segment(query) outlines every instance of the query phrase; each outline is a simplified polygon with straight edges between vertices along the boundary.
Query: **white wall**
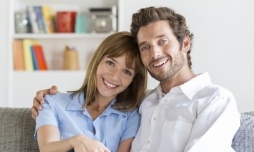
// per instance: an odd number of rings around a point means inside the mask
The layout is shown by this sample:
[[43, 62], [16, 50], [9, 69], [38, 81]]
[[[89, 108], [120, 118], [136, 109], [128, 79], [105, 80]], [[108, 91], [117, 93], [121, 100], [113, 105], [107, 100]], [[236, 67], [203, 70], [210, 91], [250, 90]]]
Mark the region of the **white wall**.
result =
[[8, 22], [9, 5], [9, 1], [5, 0], [3, 1], [1, 1], [0, 10], [0, 16], [1, 20], [0, 29], [0, 67], [0, 105], [1, 107], [6, 106], [8, 106], [8, 89], [9, 74], [8, 69], [9, 64], [6, 62], [8, 61], [7, 58], [9, 57], [8, 52], [8, 42], [9, 44], [8, 37], [8, 29], [9, 31]]
[[[152, 5], [157, 6], [167, 6], [174, 9], [177, 12], [185, 16], [190, 29], [194, 34], [194, 45], [192, 55], [193, 69], [195, 73], [209, 72], [213, 83], [220, 85], [230, 90], [235, 95], [239, 109], [242, 112], [254, 110], [254, 67], [254, 40], [254, 1], [250, 0], [180, 0], [158, 0], [154, 1], [150, 0], [136, 0], [135, 2], [123, 0], [123, 7], [129, 10], [127, 11], [122, 11], [122, 21], [127, 23], [120, 27], [121, 30], [129, 30], [132, 13], [136, 12], [139, 8]], [[148, 87], [153, 87], [157, 86], [157, 81], [151, 81]]]

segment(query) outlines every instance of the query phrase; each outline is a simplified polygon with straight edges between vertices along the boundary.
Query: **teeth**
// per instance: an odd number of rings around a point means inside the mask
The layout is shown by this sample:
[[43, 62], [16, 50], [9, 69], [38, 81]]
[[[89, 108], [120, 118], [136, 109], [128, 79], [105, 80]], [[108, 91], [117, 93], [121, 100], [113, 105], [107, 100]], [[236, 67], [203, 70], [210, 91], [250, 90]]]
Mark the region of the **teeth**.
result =
[[166, 63], [168, 61], [166, 60], [159, 62], [158, 63], [153, 65], [153, 67], [157, 67], [162, 65]]
[[104, 83], [108, 86], [113, 88], [117, 86], [118, 85], [115, 85], [109, 82], [104, 79]]

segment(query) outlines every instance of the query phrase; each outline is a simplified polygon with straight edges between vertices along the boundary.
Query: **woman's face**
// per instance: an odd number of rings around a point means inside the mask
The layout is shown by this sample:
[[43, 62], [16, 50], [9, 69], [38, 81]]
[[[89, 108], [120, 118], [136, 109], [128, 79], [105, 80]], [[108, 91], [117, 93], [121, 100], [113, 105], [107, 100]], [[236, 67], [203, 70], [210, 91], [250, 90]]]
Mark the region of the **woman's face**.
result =
[[98, 66], [96, 74], [97, 80], [97, 89], [99, 93], [99, 95], [103, 97], [103, 98], [107, 98], [111, 100], [114, 98], [128, 87], [132, 81], [135, 75], [135, 70], [134, 72], [135, 67], [133, 63], [132, 68], [127, 68], [125, 64], [125, 61], [126, 55], [124, 55], [119, 57], [113, 58], [109, 58], [108, 56], [104, 56], [100, 62]]

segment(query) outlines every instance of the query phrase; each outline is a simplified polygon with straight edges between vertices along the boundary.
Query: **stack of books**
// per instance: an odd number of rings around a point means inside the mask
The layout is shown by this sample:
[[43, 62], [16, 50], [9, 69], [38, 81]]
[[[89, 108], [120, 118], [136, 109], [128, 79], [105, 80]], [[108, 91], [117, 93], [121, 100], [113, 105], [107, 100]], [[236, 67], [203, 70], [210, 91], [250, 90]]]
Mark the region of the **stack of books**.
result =
[[27, 39], [19, 40], [18, 39], [13, 41], [13, 60], [14, 70], [23, 70], [27, 71], [42, 70], [48, 70], [48, 67], [45, 58], [43, 48], [36, 40]]

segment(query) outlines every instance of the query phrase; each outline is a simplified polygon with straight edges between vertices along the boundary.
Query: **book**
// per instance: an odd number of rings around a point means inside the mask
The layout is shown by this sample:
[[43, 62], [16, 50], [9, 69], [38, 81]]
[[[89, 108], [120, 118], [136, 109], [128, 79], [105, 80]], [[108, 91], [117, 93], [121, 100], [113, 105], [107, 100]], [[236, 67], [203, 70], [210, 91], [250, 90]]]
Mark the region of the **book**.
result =
[[46, 29], [45, 28], [43, 16], [41, 6], [34, 6], [33, 9], [36, 15], [36, 21], [39, 31], [39, 33], [47, 33]]
[[13, 60], [14, 70], [25, 70], [24, 61], [23, 43], [22, 40], [14, 40], [13, 43]]
[[31, 51], [31, 47], [33, 44], [34, 43], [33, 40], [29, 39], [24, 39], [23, 42], [24, 59], [25, 66], [25, 70], [28, 71], [33, 71], [33, 65]]
[[52, 11], [51, 7], [43, 5], [44, 6], [41, 6], [42, 13], [43, 15], [43, 19], [46, 33], [54, 33], [54, 25]]
[[37, 61], [39, 71], [40, 70], [48, 70], [47, 64], [45, 58], [43, 50], [43, 47], [41, 45], [37, 44], [36, 44], [32, 46], [33, 48], [34, 53]]
[[39, 70], [38, 63], [38, 61], [37, 61], [34, 49], [34, 45], [33, 44], [30, 48], [32, 58], [33, 66], [34, 71], [35, 70]]
[[39, 33], [40, 31], [39, 32], [39, 27], [37, 23], [37, 16], [35, 11], [34, 10], [34, 6], [27, 6], [27, 16], [29, 23], [30, 21], [31, 28], [31, 32], [34, 33]]

